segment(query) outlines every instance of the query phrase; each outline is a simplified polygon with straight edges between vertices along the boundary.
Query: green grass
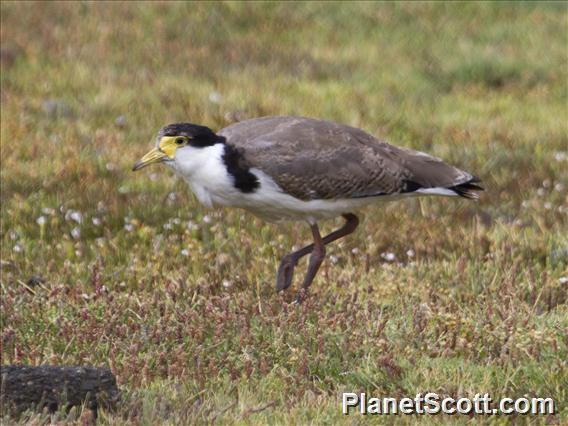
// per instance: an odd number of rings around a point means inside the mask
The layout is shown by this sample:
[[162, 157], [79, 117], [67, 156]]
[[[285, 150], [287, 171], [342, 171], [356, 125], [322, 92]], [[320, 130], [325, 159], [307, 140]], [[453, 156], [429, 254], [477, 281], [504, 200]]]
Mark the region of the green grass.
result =
[[[554, 397], [559, 413], [551, 417], [477, 417], [473, 420], [494, 424], [568, 422], [568, 355], [568, 226], [568, 103], [567, 3], [358, 3], [114, 3], [1, 3], [1, 217], [2, 363], [49, 364], [89, 364], [111, 368], [125, 394], [116, 412], [100, 412], [101, 424], [181, 424], [214, 422], [222, 424], [360, 424], [368, 418], [341, 415], [341, 391], [363, 391], [376, 396], [411, 396], [427, 390], [454, 397], [487, 392], [494, 398], [527, 396]], [[481, 176], [487, 189], [480, 202], [437, 198], [404, 201], [365, 209], [358, 232], [332, 247], [305, 305], [291, 306], [292, 294], [275, 295], [274, 282], [279, 257], [310, 239], [307, 226], [294, 224], [273, 226], [238, 210], [206, 211], [168, 170], [158, 167], [131, 174], [131, 165], [151, 147], [155, 132], [166, 123], [187, 120], [218, 129], [239, 118], [291, 114], [320, 117], [361, 127], [396, 144], [426, 151]], [[468, 416], [398, 417], [374, 419], [386, 423], [466, 424]], [[28, 413], [18, 421], [42, 423], [48, 415]], [[70, 412], [67, 421], [85, 422], [89, 412]], [[325, 232], [341, 224], [339, 220], [322, 224]], [[296, 283], [305, 269], [304, 262], [296, 272]], [[394, 253], [396, 261], [386, 261], [384, 253]]]

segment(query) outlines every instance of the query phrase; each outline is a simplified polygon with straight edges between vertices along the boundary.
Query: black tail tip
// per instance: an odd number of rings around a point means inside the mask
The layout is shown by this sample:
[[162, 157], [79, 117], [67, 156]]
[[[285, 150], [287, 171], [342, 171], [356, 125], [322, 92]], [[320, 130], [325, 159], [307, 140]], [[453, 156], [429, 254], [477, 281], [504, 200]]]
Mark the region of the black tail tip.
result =
[[485, 189], [476, 183], [481, 183], [481, 179], [474, 177], [465, 183], [448, 188], [449, 189], [454, 191], [458, 195], [465, 198], [470, 199], [479, 199], [478, 191], [484, 191]]

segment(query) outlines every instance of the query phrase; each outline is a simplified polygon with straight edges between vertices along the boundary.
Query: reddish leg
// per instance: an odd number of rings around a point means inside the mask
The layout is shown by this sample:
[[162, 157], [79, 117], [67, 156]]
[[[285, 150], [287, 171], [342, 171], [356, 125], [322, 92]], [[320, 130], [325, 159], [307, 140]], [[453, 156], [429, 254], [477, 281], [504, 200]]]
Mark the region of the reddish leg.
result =
[[[359, 221], [357, 217], [352, 213], [342, 214], [346, 222], [342, 227], [326, 236], [321, 238], [317, 224], [311, 225], [314, 242], [294, 252], [289, 253], [282, 258], [278, 271], [277, 277], [276, 290], [279, 291], [287, 289], [291, 284], [295, 267], [300, 258], [310, 253], [312, 253], [305, 278], [302, 287], [301, 293], [305, 292], [312, 282], [325, 256], [325, 245], [337, 240], [352, 233], [357, 228]], [[297, 300], [301, 299], [299, 295]]]

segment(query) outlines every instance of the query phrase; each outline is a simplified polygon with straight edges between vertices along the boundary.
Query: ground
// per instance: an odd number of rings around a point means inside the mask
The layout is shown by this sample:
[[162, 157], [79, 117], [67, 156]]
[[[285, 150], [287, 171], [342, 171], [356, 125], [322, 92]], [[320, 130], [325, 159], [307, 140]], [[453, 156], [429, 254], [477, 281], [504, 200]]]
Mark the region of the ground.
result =
[[[2, 363], [95, 365], [110, 367], [124, 392], [118, 409], [99, 413], [100, 424], [303, 424], [364, 423], [368, 417], [340, 414], [343, 390], [398, 397], [429, 391], [456, 397], [488, 392], [493, 398], [531, 396], [555, 398], [556, 416], [474, 417], [477, 422], [496, 424], [560, 424], [568, 421], [568, 272], [568, 118], [567, 3], [202, 3], [1, 3], [1, 257]], [[158, 128], [173, 121], [192, 121], [217, 129], [242, 118], [291, 114], [324, 118], [360, 127], [393, 143], [429, 152], [482, 178], [486, 190], [479, 202], [444, 198], [414, 199], [366, 208], [359, 231], [327, 250], [329, 255], [303, 306], [290, 305], [294, 293], [279, 295], [273, 290], [279, 257], [310, 240], [309, 228], [303, 224], [270, 225], [240, 210], [205, 210], [167, 168], [157, 166], [132, 174], [132, 164], [151, 147]], [[383, 423], [466, 424], [469, 416], [398, 416], [373, 419]], [[76, 410], [54, 414], [53, 420], [84, 422], [90, 413]], [[48, 414], [27, 413], [18, 422], [44, 422]], [[324, 233], [340, 225], [339, 219], [322, 224]], [[296, 286], [306, 266], [303, 262], [296, 272]]]

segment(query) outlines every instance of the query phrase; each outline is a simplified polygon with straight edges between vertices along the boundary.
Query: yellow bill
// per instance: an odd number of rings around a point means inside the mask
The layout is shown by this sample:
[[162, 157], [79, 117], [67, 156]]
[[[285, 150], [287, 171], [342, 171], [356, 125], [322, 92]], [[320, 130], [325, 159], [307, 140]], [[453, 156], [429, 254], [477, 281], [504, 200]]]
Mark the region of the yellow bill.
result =
[[169, 156], [158, 148], [154, 148], [149, 152], [145, 155], [134, 165], [132, 170], [135, 171], [139, 170], [151, 164], [162, 162]]

